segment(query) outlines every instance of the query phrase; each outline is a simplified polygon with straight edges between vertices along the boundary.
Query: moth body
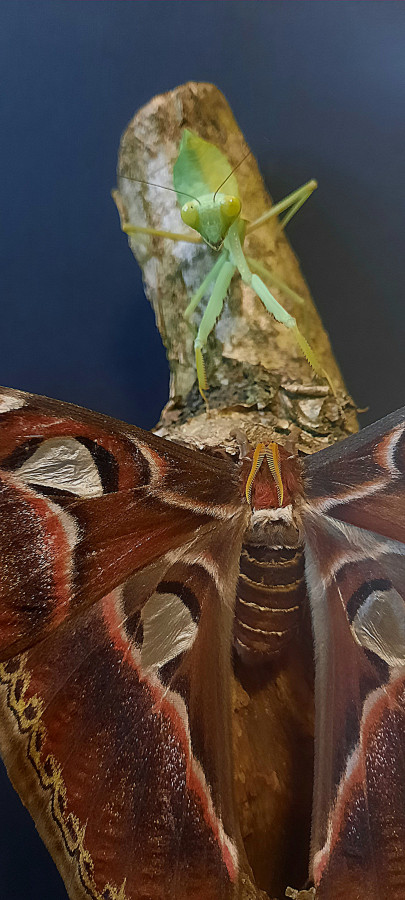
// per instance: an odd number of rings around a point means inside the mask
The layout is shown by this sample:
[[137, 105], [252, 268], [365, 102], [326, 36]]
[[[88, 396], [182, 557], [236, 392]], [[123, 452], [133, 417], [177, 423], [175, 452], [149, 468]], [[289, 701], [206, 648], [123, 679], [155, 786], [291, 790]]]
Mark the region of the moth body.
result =
[[247, 663], [261, 662], [273, 658], [287, 647], [298, 628], [301, 620], [302, 607], [306, 597], [303, 548], [298, 544], [295, 548], [286, 546], [272, 546], [270, 535], [266, 534], [267, 543], [245, 543], [241, 554], [235, 613], [234, 641], [237, 654]]
[[240, 575], [238, 581], [235, 611], [234, 642], [236, 652], [248, 664], [260, 663], [274, 658], [286, 648], [299, 627], [303, 605], [306, 598], [303, 545], [296, 505], [300, 487], [299, 475], [296, 458], [290, 456], [284, 448], [272, 442], [268, 444], [259, 444], [254, 453], [247, 456], [252, 465], [246, 481], [246, 494], [252, 506], [251, 518], [245, 537], [240, 560]]

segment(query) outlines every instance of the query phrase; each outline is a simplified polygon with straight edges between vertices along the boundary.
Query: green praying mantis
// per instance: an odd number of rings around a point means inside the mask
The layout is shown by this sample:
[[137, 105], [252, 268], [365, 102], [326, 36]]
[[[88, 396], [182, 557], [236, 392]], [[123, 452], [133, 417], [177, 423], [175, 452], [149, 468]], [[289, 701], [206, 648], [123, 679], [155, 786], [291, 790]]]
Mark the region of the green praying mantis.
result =
[[125, 222], [121, 223], [123, 231], [130, 236], [147, 234], [177, 241], [203, 242], [218, 253], [217, 260], [192, 297], [184, 313], [188, 320], [211, 289], [209, 299], [200, 321], [194, 343], [197, 376], [200, 394], [205, 401], [205, 392], [208, 388], [203, 355], [207, 340], [221, 314], [231, 280], [237, 270], [245, 284], [250, 286], [272, 316], [290, 330], [301, 350], [316, 373], [327, 380], [333, 393], [334, 389], [329, 377], [297, 325], [296, 319], [286, 311], [269, 290], [263, 278], [273, 283], [295, 302], [303, 304], [304, 300], [259, 261], [245, 255], [243, 248], [245, 237], [272, 218], [286, 212], [280, 224], [285, 226], [317, 187], [316, 180], [309, 181], [249, 224], [241, 215], [242, 207], [236, 175], [224, 154], [214, 145], [185, 128], [182, 135], [179, 153], [173, 168], [173, 188], [177, 194], [182, 221], [195, 232], [188, 235], [139, 226]]

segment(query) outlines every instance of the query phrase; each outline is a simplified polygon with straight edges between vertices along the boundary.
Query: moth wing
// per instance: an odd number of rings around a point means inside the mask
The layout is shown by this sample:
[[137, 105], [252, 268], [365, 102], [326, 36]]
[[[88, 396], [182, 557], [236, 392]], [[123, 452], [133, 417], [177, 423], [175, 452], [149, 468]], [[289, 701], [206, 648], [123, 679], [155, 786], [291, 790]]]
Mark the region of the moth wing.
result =
[[247, 514], [238, 494], [236, 467], [81, 409], [8, 390], [0, 395], [1, 516], [0, 549], [2, 560], [0, 619], [1, 699], [1, 750], [10, 775], [59, 868], [71, 900], [142, 900], [148, 898], [225, 898], [238, 896], [237, 831], [233, 816], [229, 694], [233, 609], [241, 543]]
[[238, 468], [231, 462], [192, 450], [104, 416], [64, 403], [4, 388], [0, 393], [0, 541], [4, 576], [0, 584], [0, 658], [23, 651], [81, 609], [108, 594], [138, 570], [191, 539], [238, 517], [247, 518], [241, 503]]
[[320, 900], [334, 900], [341, 897], [352, 900], [367, 896], [368, 900], [384, 900], [387, 896], [400, 900], [405, 894], [405, 454], [405, 409], [345, 441], [305, 460], [303, 470], [305, 499], [302, 512], [305, 541], [306, 575], [312, 609], [316, 656], [316, 752], [312, 852], [313, 875]]
[[304, 459], [304, 482], [305, 494], [312, 510], [357, 527], [373, 531], [388, 538], [405, 542], [405, 407], [342, 441]]

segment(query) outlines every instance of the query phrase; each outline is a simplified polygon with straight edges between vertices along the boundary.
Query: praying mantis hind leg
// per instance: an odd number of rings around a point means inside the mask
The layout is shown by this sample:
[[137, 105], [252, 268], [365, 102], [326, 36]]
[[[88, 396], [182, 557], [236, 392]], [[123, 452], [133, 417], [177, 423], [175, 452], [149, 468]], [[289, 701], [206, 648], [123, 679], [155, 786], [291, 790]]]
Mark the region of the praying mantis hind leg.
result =
[[336, 396], [335, 388], [328, 374], [320, 363], [316, 355], [305, 338], [300, 331], [297, 325], [295, 318], [290, 315], [273, 296], [259, 276], [254, 273], [251, 278], [251, 286], [265, 306], [268, 311], [273, 315], [275, 319], [283, 324], [290, 329], [298, 345], [311, 366], [319, 376], [325, 378], [334, 396]]
[[312, 179], [290, 194], [283, 200], [276, 204], [269, 210], [248, 225], [245, 234], [249, 234], [268, 221], [272, 218], [279, 215], [286, 210], [288, 211], [279, 224], [284, 228], [291, 219], [306, 201], [312, 193], [317, 187], [317, 181]]
[[208, 388], [202, 351], [206, 344], [209, 335], [213, 329], [222, 311], [224, 301], [233, 275], [235, 271], [235, 265], [222, 257], [218, 262], [214, 268], [216, 268], [221, 260], [221, 265], [217, 270], [217, 276], [213, 290], [201, 320], [194, 344], [199, 391], [205, 401], [204, 392]]

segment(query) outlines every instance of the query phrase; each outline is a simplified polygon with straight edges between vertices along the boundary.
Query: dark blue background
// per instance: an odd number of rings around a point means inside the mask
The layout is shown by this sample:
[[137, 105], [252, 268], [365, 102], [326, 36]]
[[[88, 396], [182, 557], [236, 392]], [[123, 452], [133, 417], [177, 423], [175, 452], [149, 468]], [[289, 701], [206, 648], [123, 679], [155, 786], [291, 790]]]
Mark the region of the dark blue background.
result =
[[[0, 383], [73, 401], [149, 427], [153, 425], [167, 396], [167, 369], [150, 307], [143, 296], [140, 274], [123, 237], [109, 192], [114, 182], [119, 135], [136, 109], [155, 95], [190, 79], [213, 81], [224, 91], [277, 199], [314, 175], [320, 188], [288, 229], [356, 402], [371, 407], [362, 421], [371, 421], [404, 403], [404, 286], [403, 119], [405, 84], [403, 4], [395, 2], [312, 3], [245, 0], [208, 2], [86, 2], [11, 0], [0, 5], [1, 147], [1, 284]], [[0, 889], [6, 900], [57, 900], [67, 895], [25, 811], [15, 801], [7, 781], [1, 784]]]

